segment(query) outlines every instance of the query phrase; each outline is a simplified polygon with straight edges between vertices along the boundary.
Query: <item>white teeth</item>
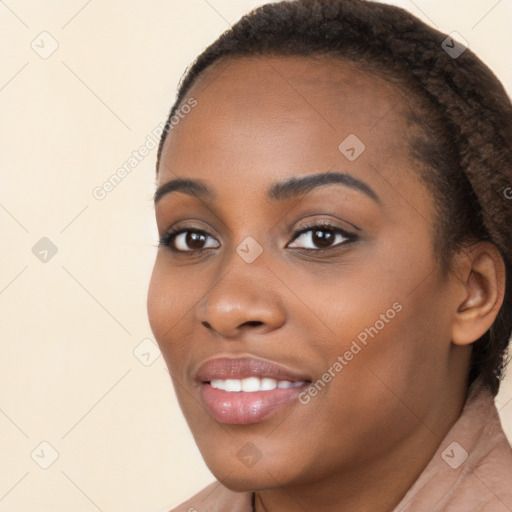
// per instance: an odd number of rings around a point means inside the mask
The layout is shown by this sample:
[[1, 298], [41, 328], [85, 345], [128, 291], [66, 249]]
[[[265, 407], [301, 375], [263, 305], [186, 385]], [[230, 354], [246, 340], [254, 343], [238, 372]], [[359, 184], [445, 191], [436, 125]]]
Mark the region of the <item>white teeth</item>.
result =
[[277, 386], [277, 382], [275, 379], [269, 378], [264, 378], [262, 379], [261, 380], [261, 390], [267, 391], [268, 390], [272, 390], [276, 388]]
[[242, 383], [240, 380], [236, 379], [228, 379], [224, 381], [225, 389], [226, 391], [233, 392], [238, 392], [242, 390]]
[[249, 377], [242, 379], [212, 379], [210, 385], [214, 388], [231, 392], [245, 392], [268, 391], [273, 390], [277, 388], [282, 389], [301, 386], [304, 382], [302, 381], [296, 382], [292, 382], [284, 380], [278, 381], [276, 379], [268, 378]]
[[256, 377], [250, 377], [248, 378], [242, 379], [241, 383], [241, 387], [242, 391], [246, 392], [250, 392], [259, 391], [260, 389], [260, 379]]
[[226, 382], [221, 379], [213, 379], [210, 383], [212, 387], [223, 390], [225, 389], [225, 385], [223, 384]]

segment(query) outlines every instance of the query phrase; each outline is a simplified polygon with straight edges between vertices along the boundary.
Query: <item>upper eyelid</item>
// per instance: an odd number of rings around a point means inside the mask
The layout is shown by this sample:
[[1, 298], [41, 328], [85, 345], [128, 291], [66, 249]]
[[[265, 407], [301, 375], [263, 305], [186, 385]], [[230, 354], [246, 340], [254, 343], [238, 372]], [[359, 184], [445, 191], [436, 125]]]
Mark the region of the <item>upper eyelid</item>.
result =
[[[316, 228], [325, 229], [331, 229], [335, 231], [342, 232], [349, 234], [357, 234], [348, 229], [339, 226], [334, 223], [329, 222], [325, 221], [317, 221], [307, 225], [300, 225], [295, 229], [294, 234], [298, 235], [312, 230]], [[359, 231], [354, 229], [353, 231]]]
[[[322, 228], [326, 229], [331, 228], [334, 230], [341, 231], [350, 234], [357, 234], [355, 233], [351, 233], [351, 230], [338, 226], [334, 223], [329, 221], [312, 221], [311, 224], [305, 225], [301, 225], [297, 226], [292, 235], [297, 235], [306, 232], [315, 228]], [[202, 233], [208, 236], [215, 238], [207, 229], [197, 227], [187, 226], [169, 229], [168, 231], [164, 232], [163, 236], [170, 233], [176, 236], [179, 234], [186, 232], [197, 232]], [[354, 231], [359, 231], [359, 229], [354, 226]]]
[[[296, 233], [303, 230], [311, 229], [317, 227], [329, 227], [343, 231], [349, 232], [349, 233], [353, 231], [355, 235], [363, 230], [354, 224], [347, 221], [338, 221], [350, 226], [349, 228], [338, 225], [336, 221], [323, 218], [313, 220], [308, 220], [298, 223], [294, 223], [295, 227], [292, 233]], [[164, 235], [171, 231], [175, 232], [178, 231], [182, 232], [187, 231], [203, 232], [210, 236], [212, 236], [211, 230], [217, 231], [210, 227], [199, 227], [188, 225], [185, 223], [190, 222], [195, 220], [190, 218], [190, 220], [184, 221], [185, 225], [181, 227], [181, 221], [175, 222], [173, 226], [164, 231]], [[291, 226], [288, 226], [287, 231], [291, 230]]]

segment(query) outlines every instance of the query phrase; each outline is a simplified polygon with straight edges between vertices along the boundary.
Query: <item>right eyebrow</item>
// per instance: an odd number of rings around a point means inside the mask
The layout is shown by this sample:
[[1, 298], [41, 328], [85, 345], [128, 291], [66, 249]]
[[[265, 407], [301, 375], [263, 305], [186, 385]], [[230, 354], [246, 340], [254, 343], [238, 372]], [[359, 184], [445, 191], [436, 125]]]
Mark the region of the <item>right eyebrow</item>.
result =
[[215, 193], [204, 181], [195, 179], [189, 179], [177, 178], [169, 181], [158, 187], [154, 194], [154, 204], [156, 205], [159, 200], [166, 195], [176, 192], [181, 192], [194, 197], [205, 199], [212, 199], [216, 197]]

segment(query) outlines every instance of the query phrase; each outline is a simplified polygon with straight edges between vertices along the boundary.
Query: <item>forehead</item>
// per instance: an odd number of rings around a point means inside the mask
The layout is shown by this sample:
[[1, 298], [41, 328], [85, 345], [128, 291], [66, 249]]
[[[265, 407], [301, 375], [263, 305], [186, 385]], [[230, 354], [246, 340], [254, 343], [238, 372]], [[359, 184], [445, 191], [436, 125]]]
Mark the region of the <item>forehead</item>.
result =
[[405, 113], [408, 109], [405, 93], [378, 76], [362, 70], [354, 63], [328, 57], [266, 56], [252, 57], [219, 60], [206, 70], [188, 92], [187, 96], [196, 98], [199, 104], [176, 126], [171, 129], [166, 146], [170, 146], [178, 138], [181, 146], [191, 135], [193, 139], [208, 138], [212, 143], [227, 140], [228, 132], [236, 132], [237, 138], [253, 138], [256, 132], [264, 130], [276, 136], [279, 131], [297, 134], [298, 129], [310, 137], [319, 137], [331, 136], [339, 142], [350, 132], [374, 145], [389, 145], [389, 141], [383, 141], [396, 133], [403, 134], [408, 124]]
[[378, 115], [394, 110], [397, 115], [408, 110], [407, 97], [402, 87], [385, 79], [378, 73], [364, 70], [361, 66], [349, 60], [318, 55], [316, 56], [248, 56], [226, 59], [221, 59], [205, 70], [189, 91], [189, 95], [201, 95], [203, 102], [210, 101], [209, 109], [219, 107], [223, 110], [232, 107], [231, 114], [237, 109], [241, 114], [252, 108], [266, 109], [263, 114], [298, 115], [311, 115], [315, 113], [329, 122], [330, 113], [345, 114], [345, 122], [356, 122], [361, 116], [371, 120], [379, 120]]
[[[346, 58], [315, 54], [309, 56], [287, 55], [258, 55], [238, 56], [221, 58], [203, 72], [192, 88], [201, 91], [211, 88], [215, 90], [225, 87], [228, 82], [232, 88], [248, 87], [253, 86], [257, 88], [263, 85], [264, 89], [260, 90], [266, 97], [271, 97], [283, 90], [300, 94], [297, 87], [306, 88], [311, 92], [314, 90], [342, 94], [351, 88], [356, 87], [353, 92], [357, 92], [362, 87], [366, 90], [372, 90], [380, 94], [387, 90], [390, 96], [397, 92], [390, 82], [385, 80], [376, 72], [366, 70], [359, 64]], [[294, 99], [292, 94], [289, 99]]]
[[[170, 132], [164, 145], [159, 173], [160, 184], [174, 177], [194, 177], [235, 189], [250, 180], [268, 183], [297, 174], [338, 170], [363, 178], [378, 171], [387, 172], [393, 169], [395, 183], [403, 180], [397, 168], [411, 165], [407, 138], [413, 129], [406, 117], [409, 107], [405, 93], [379, 76], [363, 70], [355, 63], [330, 57], [252, 56], [219, 60], [202, 74], [189, 91], [186, 98], [194, 98], [198, 103]], [[351, 161], [343, 151], [343, 142], [355, 142], [356, 152], [363, 150], [361, 157]]]

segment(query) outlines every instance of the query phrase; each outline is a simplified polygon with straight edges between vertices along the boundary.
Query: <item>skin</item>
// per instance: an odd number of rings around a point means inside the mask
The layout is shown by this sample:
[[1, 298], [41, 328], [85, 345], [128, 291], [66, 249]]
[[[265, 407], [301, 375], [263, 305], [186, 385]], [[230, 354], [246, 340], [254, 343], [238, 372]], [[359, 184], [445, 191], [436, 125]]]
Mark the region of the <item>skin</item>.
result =
[[[205, 249], [194, 255], [159, 248], [148, 292], [149, 322], [170, 371], [181, 408], [208, 467], [223, 484], [236, 491], [256, 490], [256, 511], [388, 511], [397, 504], [432, 457], [445, 434], [459, 417], [466, 395], [466, 382], [471, 345], [492, 325], [503, 299], [504, 264], [491, 244], [476, 243], [455, 256], [452, 273], [442, 273], [433, 252], [435, 201], [415, 171], [420, 165], [409, 157], [407, 136], [416, 129], [407, 122], [405, 96], [390, 84], [349, 64], [327, 58], [283, 57], [243, 57], [213, 64], [187, 94], [199, 103], [168, 135], [159, 167], [158, 186], [176, 177], [203, 179], [216, 193], [216, 199], [199, 199], [180, 192], [164, 195], [154, 208], [160, 236], [173, 226], [206, 231]], [[218, 424], [202, 407], [194, 372], [209, 358], [224, 356], [250, 356], [263, 358], [308, 375], [315, 382], [349, 349], [353, 340], [397, 302], [403, 307], [307, 405], [296, 402], [257, 424], [241, 425]], [[330, 171], [346, 172], [371, 187], [380, 199], [378, 203], [359, 191], [340, 184], [320, 186], [298, 197], [275, 202], [266, 196], [267, 188], [278, 180]], [[356, 243], [337, 237], [323, 254], [314, 254], [314, 230], [295, 239], [299, 222], [314, 226], [321, 219], [350, 232], [359, 227]], [[355, 134], [367, 147], [355, 161], [349, 161], [337, 147], [350, 134]], [[248, 235], [260, 244], [264, 252], [249, 264], [235, 250]], [[258, 463], [248, 469], [236, 454], [249, 441], [263, 454]]]

